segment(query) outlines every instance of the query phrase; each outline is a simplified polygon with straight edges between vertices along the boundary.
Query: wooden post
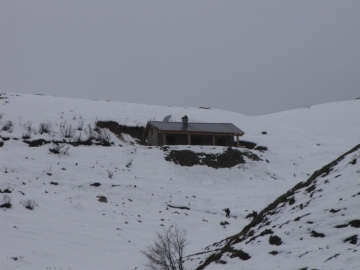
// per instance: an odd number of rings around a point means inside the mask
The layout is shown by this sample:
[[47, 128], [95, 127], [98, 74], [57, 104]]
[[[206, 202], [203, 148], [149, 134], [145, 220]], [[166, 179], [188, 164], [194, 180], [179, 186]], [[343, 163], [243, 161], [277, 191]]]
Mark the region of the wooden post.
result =
[[239, 147], [239, 135], [236, 135], [237, 141], [237, 147]]
[[216, 144], [215, 135], [212, 136], [213, 146], [217, 145]]
[[191, 145], [191, 136], [192, 135], [188, 134], [188, 145]]
[[167, 134], [163, 133], [163, 145], [166, 145], [167, 143], [166, 139], [166, 135]]

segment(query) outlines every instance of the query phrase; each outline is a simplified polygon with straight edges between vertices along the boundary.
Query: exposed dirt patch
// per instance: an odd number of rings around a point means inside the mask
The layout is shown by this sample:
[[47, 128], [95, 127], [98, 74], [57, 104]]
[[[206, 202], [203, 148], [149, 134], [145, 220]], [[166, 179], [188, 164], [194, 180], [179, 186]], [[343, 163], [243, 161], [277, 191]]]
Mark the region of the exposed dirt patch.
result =
[[30, 146], [28, 147], [40, 147], [44, 145], [52, 143], [57, 145], [60, 144], [66, 144], [71, 145], [75, 147], [82, 145], [85, 146], [97, 145], [104, 146], [111, 146], [112, 144], [113, 143], [99, 142], [93, 142], [92, 140], [88, 140], [78, 141], [69, 142], [65, 140], [61, 141], [48, 141], [44, 139], [39, 139], [35, 140], [24, 140], [22, 141]]
[[310, 236], [317, 238], [318, 237], [322, 238], [325, 237], [325, 234], [321, 233], [319, 233], [313, 230], [312, 232], [311, 230], [311, 235]]
[[227, 150], [220, 154], [215, 154], [197, 153], [190, 150], [172, 150], [165, 156], [165, 160], [173, 162], [178, 165], [190, 167], [196, 165], [206, 165], [206, 166], [218, 169], [219, 168], [230, 168], [235, 166], [239, 164], [244, 164], [245, 162], [244, 156], [252, 160], [257, 161], [261, 160], [258, 156], [248, 151], [241, 151], [234, 149], [230, 147]]
[[239, 141], [239, 146], [244, 147], [248, 149], [254, 149], [257, 144], [253, 142], [247, 141]]
[[99, 202], [107, 203], [108, 202], [106, 197], [104, 196], [100, 196], [102, 195], [98, 196], [97, 197]]
[[43, 139], [38, 139], [36, 140], [31, 140], [33, 141], [27, 140], [22, 141], [26, 143], [30, 146], [28, 147], [39, 147], [43, 145], [48, 144], [51, 142]]

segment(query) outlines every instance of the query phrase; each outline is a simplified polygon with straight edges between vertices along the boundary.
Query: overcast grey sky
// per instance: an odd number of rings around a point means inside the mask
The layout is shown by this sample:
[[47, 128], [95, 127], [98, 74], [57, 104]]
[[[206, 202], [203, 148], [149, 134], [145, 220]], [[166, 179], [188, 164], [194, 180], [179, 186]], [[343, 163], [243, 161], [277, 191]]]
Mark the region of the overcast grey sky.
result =
[[334, 1], [328, 0], [306, 1], [214, 1], [210, 0], [196, 1], [156, 1], [64, 0], [60, 1], [38, 0], [0, 0], [0, 87], [2, 92], [38, 93], [60, 96], [173, 106], [196, 107], [203, 106], [234, 111], [247, 115], [259, 115], [328, 102], [360, 98], [360, 1]]

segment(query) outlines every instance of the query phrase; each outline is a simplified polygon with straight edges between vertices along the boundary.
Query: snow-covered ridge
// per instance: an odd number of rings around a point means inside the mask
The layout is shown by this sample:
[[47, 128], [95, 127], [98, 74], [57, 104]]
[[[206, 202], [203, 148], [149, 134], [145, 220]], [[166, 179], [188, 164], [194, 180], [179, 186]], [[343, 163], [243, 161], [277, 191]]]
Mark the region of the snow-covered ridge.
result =
[[[359, 143], [360, 123], [360, 100], [326, 104], [270, 115], [251, 117], [232, 112], [212, 109], [167, 107], [22, 94], [9, 93], [0, 95], [1, 132], [0, 136], [7, 139], [0, 149], [0, 189], [12, 192], [0, 194], [0, 206], [5, 195], [11, 197], [12, 209], [0, 208], [0, 243], [7, 243], [0, 246], [0, 266], [6, 269], [143, 269], [143, 258], [139, 252], [154, 240], [156, 231], [175, 223], [187, 229], [190, 243], [185, 253], [193, 254], [201, 251], [203, 247], [238, 233], [250, 222], [245, 217], [253, 210], [259, 211], [296, 184], [307, 180], [312, 173]], [[68, 155], [57, 155], [49, 151], [50, 144], [32, 148], [22, 140], [29, 122], [34, 130], [38, 130], [40, 124], [50, 122], [52, 127], [52, 133], [32, 134], [32, 139], [61, 140], [61, 124], [78, 127], [79, 121], [84, 120], [84, 127], [93, 126], [97, 120], [112, 121], [129, 126], [144, 126], [148, 120], [161, 120], [170, 113], [176, 121], [186, 114], [192, 122], [232, 122], [244, 131], [243, 140], [254, 142], [268, 148], [266, 152], [253, 151], [261, 158], [261, 162], [250, 160], [231, 168], [217, 169], [201, 166], [183, 167], [165, 160], [165, 152], [159, 148], [151, 148], [134, 144], [131, 138], [124, 134], [125, 141], [111, 134], [112, 146], [90, 145], [69, 146]], [[192, 152], [223, 153], [226, 149], [221, 147], [191, 146]], [[23, 206], [28, 200], [37, 202], [33, 211], [29, 210]], [[12, 132], [2, 129], [8, 120], [14, 124]], [[231, 209], [231, 219], [226, 219], [223, 210], [226, 206]], [[190, 210], [172, 209], [168, 205], [187, 206]], [[76, 135], [88, 136], [84, 131], [76, 130]], [[188, 146], [176, 146], [175, 150], [188, 149]], [[224, 227], [219, 223], [226, 220], [231, 224]], [[289, 265], [298, 258], [289, 256]], [[359, 165], [359, 161], [349, 167], [354, 168]], [[262, 264], [256, 269], [265, 269]], [[270, 254], [270, 258], [281, 258]], [[243, 263], [240, 259], [239, 270]], [[193, 269], [190, 263], [187, 269]]]

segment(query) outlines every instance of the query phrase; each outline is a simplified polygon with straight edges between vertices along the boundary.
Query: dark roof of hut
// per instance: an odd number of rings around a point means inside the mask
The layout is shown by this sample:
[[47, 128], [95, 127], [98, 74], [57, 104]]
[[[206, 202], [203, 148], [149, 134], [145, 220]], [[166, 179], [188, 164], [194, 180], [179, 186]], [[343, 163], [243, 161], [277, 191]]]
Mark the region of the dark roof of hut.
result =
[[237, 135], [241, 135], [245, 133], [237, 127], [231, 123], [200, 123], [188, 122], [187, 126], [184, 125], [183, 122], [172, 122], [152, 121], [148, 121], [145, 131], [145, 135], [150, 125], [156, 128], [162, 132], [177, 133], [205, 133], [220, 134]]

